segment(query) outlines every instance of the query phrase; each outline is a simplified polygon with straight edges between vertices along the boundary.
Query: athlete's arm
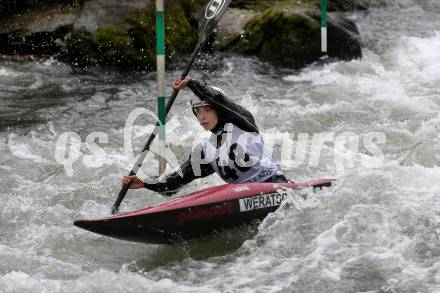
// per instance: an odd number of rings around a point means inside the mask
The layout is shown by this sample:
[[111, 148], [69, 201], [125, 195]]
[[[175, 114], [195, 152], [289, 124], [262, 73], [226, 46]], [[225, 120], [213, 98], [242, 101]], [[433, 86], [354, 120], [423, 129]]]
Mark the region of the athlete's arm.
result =
[[125, 176], [123, 179], [123, 185], [130, 184], [128, 189], [133, 189], [146, 188], [153, 191], [158, 192], [166, 196], [170, 196], [178, 191], [181, 187], [198, 178], [202, 178], [210, 175], [215, 172], [209, 164], [200, 164], [200, 175], [196, 176], [193, 171], [191, 155], [188, 160], [184, 164], [180, 166], [180, 170], [183, 176], [180, 176], [179, 172], [175, 172], [169, 175], [167, 175], [165, 183], [158, 182], [156, 183], [150, 183], [144, 182], [136, 176]]
[[144, 183], [144, 187], [151, 190], [161, 193], [167, 196], [170, 196], [175, 193], [183, 186], [187, 184], [196, 179], [205, 177], [210, 175], [215, 172], [209, 164], [200, 164], [201, 171], [199, 176], [196, 176], [193, 171], [191, 155], [186, 162], [182, 166], [181, 164], [180, 170], [183, 176], [180, 176], [179, 172], [175, 172], [167, 176], [166, 183], [160, 183], [160, 182], [153, 184]]

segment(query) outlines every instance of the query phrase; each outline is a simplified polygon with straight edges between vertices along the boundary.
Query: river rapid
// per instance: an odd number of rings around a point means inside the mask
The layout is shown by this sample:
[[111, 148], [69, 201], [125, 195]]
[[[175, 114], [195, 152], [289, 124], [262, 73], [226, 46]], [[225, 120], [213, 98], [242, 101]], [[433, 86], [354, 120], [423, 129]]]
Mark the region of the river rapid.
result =
[[[333, 292], [440, 292], [440, 13], [440, 3], [436, 0], [390, 1], [390, 6], [352, 14], [363, 38], [365, 56], [360, 60], [311, 65], [299, 72], [276, 68], [252, 58], [229, 56], [201, 58], [191, 75], [223, 88], [227, 94], [250, 110], [268, 141], [276, 131], [287, 133], [293, 145], [292, 156], [286, 157], [281, 166], [288, 177], [298, 182], [325, 177], [338, 177], [335, 187], [321, 193], [310, 193], [307, 200], [291, 199], [257, 226], [225, 232], [216, 237], [171, 245], [150, 245], [120, 241], [81, 230], [71, 224], [77, 219], [107, 215], [119, 190], [122, 176], [130, 171], [133, 163], [125, 151], [124, 129], [127, 118], [138, 107], [155, 110], [155, 78], [153, 74], [106, 73], [103, 69], [81, 74], [54, 60], [14, 61], [6, 58], [0, 61], [0, 292]], [[189, 154], [194, 137], [204, 133], [189, 108], [190, 91], [182, 91], [171, 110], [168, 140], [177, 160], [182, 163]], [[75, 133], [82, 143], [70, 174], [55, 153], [65, 132]], [[122, 212], [165, 201], [163, 196], [143, 189], [129, 192], [121, 207]], [[299, 134], [308, 135], [308, 146], [318, 133], [333, 137], [322, 146], [318, 164], [312, 164], [313, 147], [306, 148], [303, 162], [295, 160], [295, 146], [299, 145]], [[342, 169], [334, 162], [338, 151], [336, 137], [344, 133], [359, 136], [359, 146]], [[136, 119], [131, 138], [135, 155], [139, 152], [151, 128], [152, 118], [144, 115]], [[180, 191], [179, 195], [223, 182], [214, 175], [193, 182]], [[374, 143], [380, 151], [376, 157], [366, 145], [365, 135], [381, 132], [386, 140], [376, 139]], [[95, 141], [102, 151], [93, 154], [84, 142], [93, 133], [106, 137]], [[141, 170], [150, 175], [157, 172], [157, 160], [149, 155]], [[166, 73], [168, 85], [181, 70]], [[280, 160], [283, 147], [278, 143], [276, 154]]]

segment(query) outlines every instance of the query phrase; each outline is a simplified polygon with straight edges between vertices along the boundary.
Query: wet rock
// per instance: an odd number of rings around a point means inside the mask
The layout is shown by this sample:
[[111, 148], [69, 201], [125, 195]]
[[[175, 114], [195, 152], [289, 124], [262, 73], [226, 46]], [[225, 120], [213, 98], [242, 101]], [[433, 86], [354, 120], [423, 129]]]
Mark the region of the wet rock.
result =
[[56, 8], [51, 10], [43, 11], [29, 11], [17, 16], [16, 17], [2, 20], [0, 27], [0, 34], [16, 31], [24, 31], [29, 34], [41, 32], [53, 32], [57, 30], [61, 27], [71, 26], [75, 23], [74, 9], [67, 9], [63, 10]]
[[216, 46], [221, 50], [227, 49], [229, 47], [236, 41], [237, 41], [244, 32], [244, 27], [253, 17], [257, 15], [257, 11], [235, 8], [229, 8], [223, 17], [218, 24], [216, 42]]
[[331, 12], [337, 11], [340, 12], [350, 12], [360, 10], [367, 10], [370, 5], [371, 0], [330, 0], [332, 1], [328, 1], [328, 11]]
[[[234, 52], [258, 56], [264, 60], [296, 67], [302, 67], [317, 60], [322, 56], [321, 49], [321, 31], [319, 2], [310, 1], [310, 3], [286, 2], [280, 2], [265, 10], [260, 14], [252, 18], [244, 27], [244, 33], [230, 50]], [[328, 56], [346, 60], [361, 57], [360, 37], [355, 24], [340, 13], [328, 13]]]
[[141, 9], [143, 9], [153, 2], [152, 0], [125, 0], [122, 2], [118, 0], [93, 0], [89, 1], [85, 1], [80, 10], [78, 13], [74, 26], [74, 30], [85, 30], [94, 33], [99, 28], [110, 26], [116, 23], [122, 22], [126, 19], [134, 14]]
[[61, 54], [57, 55], [59, 60], [68, 64], [75, 68], [85, 68], [96, 65], [97, 63], [96, 49], [95, 45], [92, 41], [92, 34], [85, 30], [79, 30], [67, 35], [67, 39], [62, 50]]
[[361, 37], [354, 22], [345, 17], [343, 13], [336, 12], [328, 14], [328, 56], [331, 57], [344, 60], [349, 60], [362, 57]]
[[[156, 59], [155, 4], [150, 4], [145, 8], [137, 11], [129, 17], [120, 22], [114, 23], [106, 26], [100, 27], [93, 32], [83, 29], [83, 33], [72, 34], [67, 40], [65, 49], [62, 53], [60, 59], [69, 63], [75, 66], [90, 65], [96, 64], [102, 66], [113, 66], [123, 69], [150, 70], [155, 67]], [[184, 11], [178, 3], [173, 3], [169, 2], [166, 7], [165, 21], [166, 25], [165, 32], [166, 37], [165, 41], [167, 61], [171, 62], [178, 59], [180, 56], [189, 54], [193, 49], [197, 42], [197, 30], [191, 26], [187, 19]], [[81, 52], [89, 50], [89, 54], [75, 54], [75, 52]]]
[[60, 40], [72, 29], [75, 19], [75, 12], [78, 8], [74, 6], [68, 6], [63, 8], [57, 7], [46, 8], [42, 10], [25, 11], [18, 15], [6, 17], [3, 17], [0, 26], [0, 51], [6, 53], [33, 54], [54, 54], [60, 50]]
[[51, 8], [58, 7], [78, 7], [85, 0], [29, 0], [25, 1], [9, 0], [0, 0], [0, 18], [5, 17], [23, 14], [30, 11], [44, 11], [48, 8], [53, 7]]

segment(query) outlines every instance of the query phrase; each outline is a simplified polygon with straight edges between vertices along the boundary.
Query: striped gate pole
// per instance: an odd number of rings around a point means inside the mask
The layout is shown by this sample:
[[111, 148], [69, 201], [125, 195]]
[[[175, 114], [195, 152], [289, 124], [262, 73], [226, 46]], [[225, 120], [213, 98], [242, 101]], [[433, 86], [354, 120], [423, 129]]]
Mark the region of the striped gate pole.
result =
[[323, 53], [327, 53], [327, 0], [321, 0], [321, 52]]
[[[156, 43], [157, 77], [157, 93], [157, 103], [158, 115], [161, 125], [159, 128], [159, 154], [166, 154], [166, 148], [165, 125], [166, 120], [165, 103], [165, 38], [164, 15], [164, 0], [156, 0]], [[164, 157], [160, 155], [159, 162], [159, 175], [165, 174], [166, 166], [166, 161]]]

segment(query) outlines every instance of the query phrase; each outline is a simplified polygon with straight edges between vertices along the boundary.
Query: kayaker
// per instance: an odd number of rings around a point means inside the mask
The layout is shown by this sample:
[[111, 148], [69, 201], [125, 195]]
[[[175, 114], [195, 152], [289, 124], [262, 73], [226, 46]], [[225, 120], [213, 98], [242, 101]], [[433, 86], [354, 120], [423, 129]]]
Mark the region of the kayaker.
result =
[[166, 183], [157, 183], [151, 184], [143, 181], [136, 176], [124, 176], [122, 184], [125, 185], [129, 184], [130, 189], [146, 188], [167, 195], [177, 192], [180, 187], [196, 179], [216, 173], [227, 183], [260, 182], [279, 183], [288, 181], [283, 174], [278, 163], [273, 154], [265, 145], [254, 118], [248, 110], [229, 99], [222, 90], [216, 87], [206, 85], [206, 83], [187, 77], [183, 79], [177, 78], [171, 87], [175, 90], [181, 90], [187, 87], [194, 93], [195, 97], [191, 102], [193, 112], [204, 129], [212, 132], [211, 136], [194, 149], [188, 160], [180, 167], [183, 177], [176, 172], [166, 176]]

